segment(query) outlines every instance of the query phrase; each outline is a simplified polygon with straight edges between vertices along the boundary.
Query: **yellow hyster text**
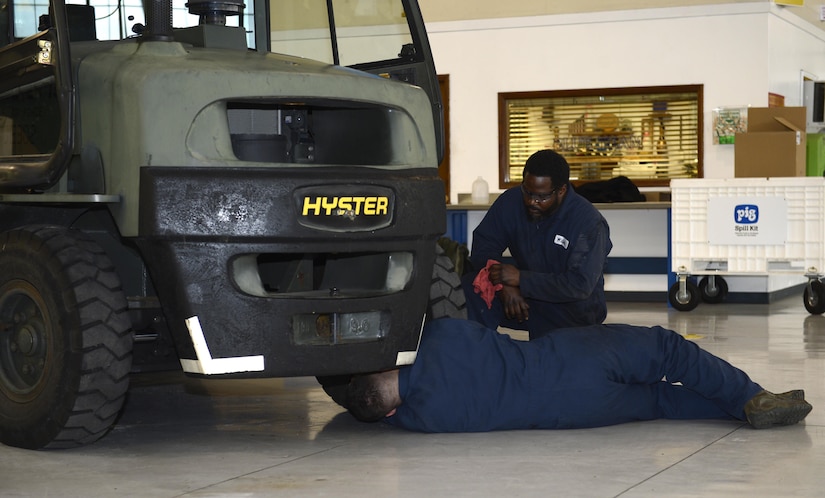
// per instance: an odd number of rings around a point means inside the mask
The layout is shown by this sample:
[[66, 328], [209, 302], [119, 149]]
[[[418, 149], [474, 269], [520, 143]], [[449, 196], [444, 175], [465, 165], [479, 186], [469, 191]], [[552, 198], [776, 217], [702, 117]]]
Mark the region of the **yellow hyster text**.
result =
[[388, 210], [389, 198], [385, 196], [342, 196], [338, 197], [304, 197], [302, 216], [312, 215], [316, 216], [323, 215], [327, 216], [336, 215], [343, 215], [350, 213], [357, 215], [375, 216], [387, 214]]

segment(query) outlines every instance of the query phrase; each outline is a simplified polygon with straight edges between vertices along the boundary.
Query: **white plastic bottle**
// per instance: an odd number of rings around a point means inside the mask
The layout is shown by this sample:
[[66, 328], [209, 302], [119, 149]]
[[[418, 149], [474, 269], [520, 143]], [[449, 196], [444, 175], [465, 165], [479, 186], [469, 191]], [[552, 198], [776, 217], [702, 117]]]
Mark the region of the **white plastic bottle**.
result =
[[472, 183], [472, 188], [471, 199], [473, 204], [489, 204], [489, 187], [487, 182], [480, 176]]

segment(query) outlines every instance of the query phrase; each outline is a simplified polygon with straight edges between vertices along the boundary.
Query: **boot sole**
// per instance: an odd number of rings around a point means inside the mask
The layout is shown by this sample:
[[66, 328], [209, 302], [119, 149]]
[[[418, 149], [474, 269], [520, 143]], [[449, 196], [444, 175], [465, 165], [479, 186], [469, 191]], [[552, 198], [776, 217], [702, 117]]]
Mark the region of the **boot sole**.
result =
[[809, 414], [812, 409], [812, 405], [805, 403], [794, 403], [775, 407], [771, 409], [760, 412], [752, 413], [748, 415], [748, 423], [755, 429], [763, 429], [775, 426], [783, 426], [795, 424], [802, 420]]

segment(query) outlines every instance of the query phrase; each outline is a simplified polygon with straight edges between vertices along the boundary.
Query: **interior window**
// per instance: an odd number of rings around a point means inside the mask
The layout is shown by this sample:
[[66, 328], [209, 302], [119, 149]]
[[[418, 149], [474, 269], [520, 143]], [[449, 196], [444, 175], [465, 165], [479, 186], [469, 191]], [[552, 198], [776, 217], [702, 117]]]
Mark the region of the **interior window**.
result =
[[702, 177], [702, 85], [685, 86], [499, 93], [500, 173], [500, 188], [519, 185], [525, 160], [537, 150], [551, 148], [565, 156], [571, 168], [571, 181], [605, 180], [617, 176], [627, 176], [639, 185], [652, 186], [668, 185], [672, 178]]

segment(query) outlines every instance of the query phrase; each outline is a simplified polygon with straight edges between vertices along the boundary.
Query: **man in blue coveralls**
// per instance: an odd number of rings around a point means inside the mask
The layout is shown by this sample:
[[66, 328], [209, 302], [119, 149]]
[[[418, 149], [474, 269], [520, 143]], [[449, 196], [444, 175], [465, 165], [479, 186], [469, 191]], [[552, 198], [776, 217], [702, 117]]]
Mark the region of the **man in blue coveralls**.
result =
[[[476, 271], [461, 278], [467, 301], [468, 317], [493, 329], [501, 325], [515, 329], [528, 330], [531, 339], [552, 329], [601, 323], [606, 318], [603, 271], [612, 246], [607, 222], [590, 202], [577, 194], [569, 183], [569, 166], [564, 157], [551, 150], [542, 150], [531, 155], [525, 163], [522, 185], [503, 192], [492, 205], [481, 222], [473, 232], [471, 262]], [[515, 264], [494, 264], [488, 268], [488, 260], [501, 261], [503, 252], [508, 248]], [[475, 292], [474, 283], [495, 288], [495, 297], [490, 300], [493, 290]]]
[[528, 342], [515, 339], [468, 320], [442, 319], [431, 322], [424, 328], [416, 361], [410, 366], [385, 372], [354, 377], [347, 388], [347, 409], [362, 422], [385, 419], [391, 424], [411, 430], [427, 432], [469, 432], [516, 429], [562, 429], [596, 427], [633, 421], [663, 418], [678, 419], [724, 419], [747, 420], [755, 429], [796, 424], [812, 410], [801, 389], [775, 395], [764, 390], [743, 372], [670, 330], [614, 324], [561, 329]]

